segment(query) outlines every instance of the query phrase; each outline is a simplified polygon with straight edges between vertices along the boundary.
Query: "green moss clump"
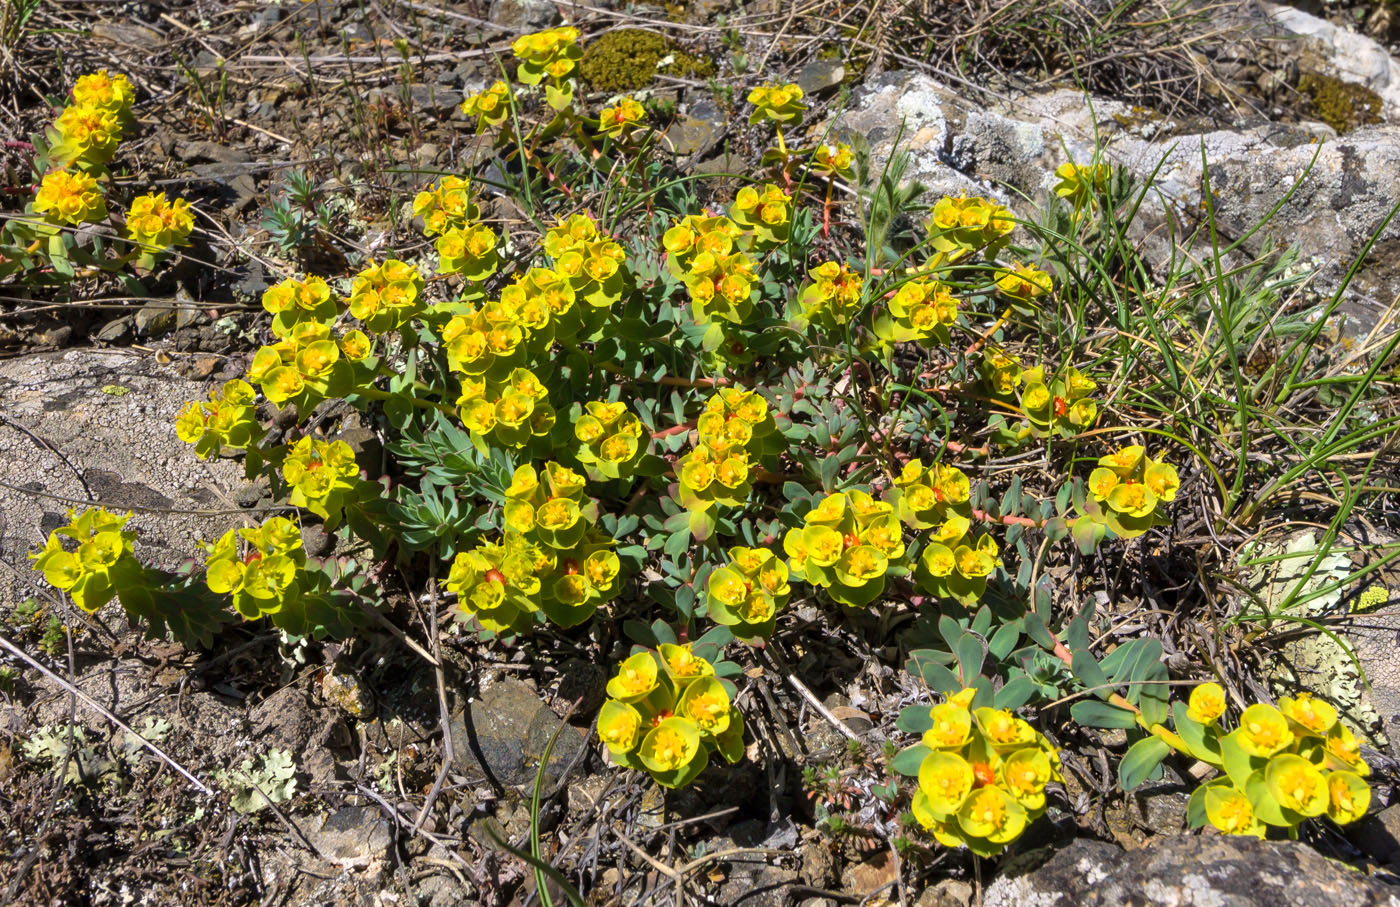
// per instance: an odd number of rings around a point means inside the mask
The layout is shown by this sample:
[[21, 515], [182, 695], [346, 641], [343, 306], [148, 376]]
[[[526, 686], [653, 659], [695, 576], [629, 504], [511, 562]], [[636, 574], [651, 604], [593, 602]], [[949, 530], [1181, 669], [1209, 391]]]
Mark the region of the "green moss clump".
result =
[[[640, 90], [651, 84], [658, 73], [687, 78], [706, 78], [715, 74], [712, 61], [684, 53], [675, 42], [659, 34], [639, 29], [622, 29], [602, 35], [586, 47], [579, 65], [581, 79], [594, 91], [625, 92]], [[658, 69], [659, 63], [669, 57], [671, 61]]]
[[1310, 100], [1313, 111], [1322, 121], [1333, 128], [1339, 134], [1345, 134], [1360, 126], [1379, 122], [1382, 103], [1380, 98], [1375, 92], [1364, 86], [1343, 81], [1335, 77], [1312, 71], [1305, 71], [1299, 76], [1298, 91]]

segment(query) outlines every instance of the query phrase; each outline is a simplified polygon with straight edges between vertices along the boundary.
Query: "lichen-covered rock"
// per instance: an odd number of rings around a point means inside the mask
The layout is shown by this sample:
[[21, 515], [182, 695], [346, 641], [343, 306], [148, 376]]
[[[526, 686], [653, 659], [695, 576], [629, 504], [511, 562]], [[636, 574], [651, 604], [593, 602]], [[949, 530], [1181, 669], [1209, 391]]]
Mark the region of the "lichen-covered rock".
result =
[[1125, 907], [1131, 905], [1162, 907], [1338, 907], [1400, 907], [1400, 887], [1387, 885], [1338, 862], [1327, 859], [1305, 845], [1294, 842], [1262, 841], [1246, 837], [1212, 836], [1186, 836], [1155, 839], [1144, 847], [1130, 852], [1106, 843], [1079, 838], [1060, 850], [1038, 868], [1025, 874], [998, 878], [986, 889], [985, 907]]
[[0, 399], [6, 419], [0, 421], [0, 481], [0, 558], [22, 569], [0, 572], [0, 604], [20, 602], [42, 589], [42, 578], [23, 569], [26, 554], [42, 545], [48, 533], [66, 522], [66, 510], [92, 499], [115, 511], [139, 507], [127, 528], [136, 531], [135, 553], [148, 565], [169, 569], [200, 553], [195, 540], [216, 538], [241, 520], [231, 492], [243, 483], [243, 464], [237, 460], [202, 461], [175, 435], [174, 418], [186, 400], [206, 397], [212, 384], [181, 379], [173, 363], [161, 364], [151, 356], [123, 350], [74, 349], [66, 352], [30, 355], [0, 362]]
[[[883, 166], [896, 144], [910, 156], [906, 178], [928, 185], [931, 195], [981, 194], [996, 197], [1014, 211], [1028, 214], [1016, 200], [1020, 193], [1044, 200], [1055, 181], [1052, 170], [1067, 157], [1084, 164], [1092, 157], [1096, 138], [1106, 146], [1105, 157], [1142, 179], [1153, 173], [1155, 193], [1140, 212], [1141, 227], [1149, 233], [1164, 220], [1176, 221], [1175, 236], [1188, 235], [1207, 207], [1206, 186], [1222, 240], [1245, 236], [1263, 219], [1272, 215], [1272, 225], [1249, 236], [1243, 250], [1255, 255], [1272, 236], [1298, 243], [1303, 262], [1318, 269], [1318, 287], [1325, 290], [1335, 287], [1400, 195], [1400, 126], [1367, 126], [1340, 137], [1322, 123], [1291, 125], [1266, 123], [1231, 129], [1201, 129], [1110, 100], [1063, 89], [996, 105], [979, 106], [927, 76], [906, 72], [880, 73], [855, 93], [851, 107], [832, 123], [837, 135], [859, 133], [870, 143], [876, 167]], [[1400, 288], [1400, 218], [1387, 226], [1365, 267], [1357, 275], [1342, 313], [1353, 320], [1346, 333], [1357, 336], [1368, 331]]]

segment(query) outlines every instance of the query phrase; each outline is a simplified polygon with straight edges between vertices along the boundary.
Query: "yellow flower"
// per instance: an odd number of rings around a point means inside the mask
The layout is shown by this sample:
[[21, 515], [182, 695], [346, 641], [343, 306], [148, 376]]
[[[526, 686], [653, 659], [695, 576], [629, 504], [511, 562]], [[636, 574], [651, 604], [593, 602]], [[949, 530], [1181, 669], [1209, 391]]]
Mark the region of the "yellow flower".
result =
[[46, 222], [58, 224], [75, 224], [99, 221], [107, 216], [107, 207], [95, 178], [82, 173], [71, 173], [67, 171], [53, 171], [45, 175], [35, 197], [34, 210], [45, 215]]
[[1113, 486], [1107, 498], [1108, 505], [1114, 510], [1132, 517], [1142, 517], [1152, 513], [1157, 506], [1157, 498], [1144, 484], [1133, 481], [1126, 481]]
[[638, 752], [638, 757], [646, 768], [657, 773], [670, 773], [687, 765], [698, 755], [701, 745], [699, 732], [693, 723], [677, 716], [661, 720], [644, 738]]
[[631, 97], [623, 97], [614, 106], [603, 108], [599, 114], [599, 129], [601, 133], [615, 140], [623, 140], [642, 125], [645, 115], [645, 110], [641, 104]]
[[1006, 843], [1016, 838], [1024, 830], [1027, 819], [1025, 809], [997, 786], [984, 786], [975, 791], [965, 802], [957, 814], [958, 824], [967, 835], [976, 838], [982, 838], [996, 844]]
[[1003, 760], [1000, 771], [1005, 787], [1022, 806], [1031, 810], [1038, 810], [1045, 805], [1045, 788], [1054, 775], [1050, 759], [1039, 747], [1025, 747], [1013, 752]]
[[729, 696], [717, 679], [711, 676], [699, 679], [689, 685], [681, 696], [676, 707], [677, 715], [687, 718], [705, 735], [718, 736], [729, 728], [730, 703]]
[[1282, 697], [1279, 701], [1280, 710], [1289, 719], [1299, 725], [1308, 732], [1325, 737], [1337, 721], [1337, 712], [1331, 705], [1324, 701], [1314, 698], [1310, 693], [1300, 693], [1296, 698]]
[[66, 107], [54, 122], [54, 128], [61, 138], [54, 151], [57, 158], [65, 164], [79, 163], [90, 165], [102, 165], [110, 161], [114, 155], [121, 137], [122, 128], [115, 111], [102, 107], [78, 105]]
[[1208, 682], [1195, 687], [1189, 696], [1187, 715], [1191, 720], [1208, 725], [1217, 721], [1225, 711], [1226, 704], [1224, 690], [1218, 683]]
[[996, 287], [1002, 294], [1015, 302], [1026, 304], [1033, 304], [1041, 297], [1051, 292], [1054, 285], [1049, 274], [1032, 266], [1017, 262], [1012, 269], [1002, 269], [997, 271], [994, 276]]
[[142, 195], [133, 200], [128, 212], [126, 226], [128, 238], [141, 246], [165, 249], [178, 245], [188, 245], [188, 237], [194, 226], [193, 214], [188, 201], [179, 198], [169, 203], [163, 193]]
[[1241, 716], [1236, 736], [1240, 748], [1250, 755], [1267, 758], [1272, 756], [1292, 743], [1294, 736], [1284, 715], [1275, 708], [1265, 704], [1256, 704], [1248, 707]]
[[611, 698], [624, 702], [634, 702], [644, 698], [657, 687], [659, 671], [655, 660], [651, 654], [646, 652], [640, 652], [621, 662], [617, 674], [607, 683], [607, 693]]
[[923, 733], [922, 742], [931, 749], [946, 749], [963, 747], [970, 740], [972, 719], [966, 708], [948, 702], [931, 707], [930, 715], [933, 724]]
[[823, 176], [849, 179], [853, 174], [852, 167], [854, 160], [854, 153], [849, 145], [840, 142], [820, 144], [815, 150], [813, 156], [813, 170]]
[[605, 701], [599, 712], [597, 728], [600, 739], [614, 753], [627, 753], [637, 745], [642, 723], [642, 715], [630, 704], [610, 700]]
[[1293, 754], [1285, 753], [1273, 757], [1265, 768], [1265, 781], [1269, 792], [1282, 807], [1307, 817], [1320, 815], [1327, 810], [1329, 802], [1329, 788], [1320, 771], [1306, 759]]
[[1036, 733], [1027, 722], [1015, 716], [1010, 710], [1003, 709], [981, 708], [975, 714], [976, 722], [994, 748], [1002, 748], [1022, 746], [1036, 741]]
[[1347, 771], [1333, 771], [1326, 776], [1328, 795], [1327, 815], [1335, 822], [1340, 825], [1348, 824], [1364, 816], [1369, 806], [1371, 793], [1368, 784], [1357, 774]]
[[1329, 757], [1363, 776], [1369, 775], [1370, 769], [1360, 756], [1360, 743], [1350, 729], [1339, 722], [1333, 725], [1326, 738], [1326, 750]]
[[783, 85], [768, 84], [753, 89], [746, 98], [756, 109], [750, 116], [750, 123], [754, 124], [767, 120], [771, 120], [780, 124], [796, 123], [808, 107], [802, 102], [805, 93], [795, 82]]
[[1241, 792], [1225, 785], [1212, 785], [1205, 790], [1205, 809], [1208, 821], [1216, 828], [1225, 834], [1240, 835], [1250, 835], [1262, 838], [1265, 832], [1264, 826], [1258, 821], [1248, 798]]
[[918, 773], [919, 788], [927, 799], [929, 808], [935, 813], [945, 815], [956, 813], [976, 784], [972, 766], [961, 756], [951, 752], [935, 751], [926, 756], [921, 762]]
[[72, 91], [73, 100], [81, 107], [100, 109], [120, 116], [128, 111], [134, 99], [134, 90], [130, 82], [123, 73], [112, 77], [105, 68], [95, 73], [79, 77], [75, 82]]

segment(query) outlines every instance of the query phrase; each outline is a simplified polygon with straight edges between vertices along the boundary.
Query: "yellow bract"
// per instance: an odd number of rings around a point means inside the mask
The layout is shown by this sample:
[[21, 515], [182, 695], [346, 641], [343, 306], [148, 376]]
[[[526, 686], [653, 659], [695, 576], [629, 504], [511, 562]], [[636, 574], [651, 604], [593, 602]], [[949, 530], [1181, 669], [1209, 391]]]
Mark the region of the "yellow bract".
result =
[[35, 196], [34, 211], [45, 215], [45, 221], [57, 224], [75, 224], [99, 221], [107, 216], [107, 209], [104, 198], [95, 178], [83, 173], [71, 173], [67, 171], [54, 171], [45, 175]]
[[194, 227], [194, 218], [188, 201], [178, 198], [172, 202], [167, 201], [164, 193], [142, 195], [133, 200], [127, 214], [126, 233], [129, 239], [141, 246], [162, 250], [178, 245], [188, 245], [188, 237]]
[[1226, 706], [1224, 690], [1219, 684], [1208, 682], [1195, 687], [1190, 694], [1187, 714], [1189, 718], [1203, 724], [1214, 724], [1223, 714]]

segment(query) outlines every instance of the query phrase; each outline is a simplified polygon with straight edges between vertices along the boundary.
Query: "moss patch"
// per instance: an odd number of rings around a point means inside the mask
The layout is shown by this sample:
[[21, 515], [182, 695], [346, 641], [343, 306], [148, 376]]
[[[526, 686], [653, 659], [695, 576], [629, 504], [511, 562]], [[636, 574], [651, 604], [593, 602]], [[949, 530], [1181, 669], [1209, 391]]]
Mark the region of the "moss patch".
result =
[[1298, 91], [1309, 99], [1313, 114], [1340, 134], [1345, 134], [1360, 126], [1379, 122], [1382, 103], [1379, 95], [1364, 86], [1343, 81], [1335, 77], [1312, 71], [1305, 71], [1299, 76]]
[[713, 62], [683, 52], [676, 43], [661, 35], [638, 29], [623, 29], [605, 34], [586, 46], [579, 66], [581, 78], [593, 90], [615, 92], [635, 91], [646, 87], [653, 82], [658, 73], [687, 78], [706, 78], [714, 74]]

